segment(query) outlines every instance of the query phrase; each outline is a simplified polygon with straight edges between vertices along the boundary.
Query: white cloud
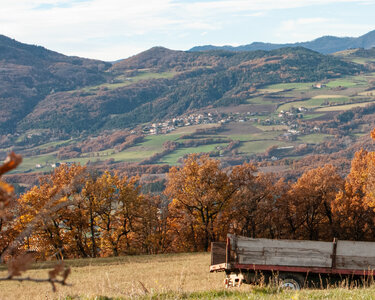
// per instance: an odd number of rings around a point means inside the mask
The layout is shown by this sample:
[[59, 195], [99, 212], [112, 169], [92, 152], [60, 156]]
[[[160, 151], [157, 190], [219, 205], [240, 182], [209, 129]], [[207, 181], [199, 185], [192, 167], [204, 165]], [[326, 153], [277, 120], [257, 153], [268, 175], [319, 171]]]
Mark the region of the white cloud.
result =
[[288, 32], [296, 31], [302, 27], [304, 26], [308, 26], [312, 25], [315, 26], [320, 24], [324, 24], [331, 23], [338, 20], [324, 18], [298, 18], [300, 19], [289, 20], [283, 21], [281, 24], [280, 31], [290, 31]]
[[220, 0], [216, 1], [207, 1], [188, 3], [184, 5], [185, 9], [192, 13], [194, 12], [198, 14], [207, 13], [227, 12], [231, 12], [268, 11], [278, 9], [284, 9], [304, 7], [318, 5], [325, 5], [333, 3], [375, 3], [375, 0], [305, 0], [235, 0]]
[[[134, 52], [147, 46], [160, 43], [148, 37], [156, 38], [162, 36], [171, 38], [180, 36], [186, 32], [193, 32], [198, 35], [220, 30], [226, 26], [233, 16], [245, 16], [260, 17], [275, 9], [282, 9], [295, 8], [314, 5], [325, 5], [331, 3], [346, 3], [375, 4], [375, 0], [227, 0], [188, 2], [177, 2], [172, 0], [46, 0], [1, 0], [0, 21], [0, 33], [10, 36], [24, 42], [42, 45], [52, 49], [66, 53], [86, 56], [92, 53], [102, 53], [103, 49], [94, 52], [93, 48], [104, 49], [110, 49], [116, 39], [116, 52], [121, 54], [118, 47], [122, 47], [124, 53], [130, 53], [130, 45], [134, 45]], [[328, 19], [299, 19], [285, 21], [279, 30], [278, 34], [295, 31], [290, 37], [297, 36], [317, 23], [328, 24], [336, 28]], [[312, 32], [322, 34], [319, 29]], [[112, 59], [120, 58], [115, 54]], [[149, 40], [144, 40], [146, 34]]]

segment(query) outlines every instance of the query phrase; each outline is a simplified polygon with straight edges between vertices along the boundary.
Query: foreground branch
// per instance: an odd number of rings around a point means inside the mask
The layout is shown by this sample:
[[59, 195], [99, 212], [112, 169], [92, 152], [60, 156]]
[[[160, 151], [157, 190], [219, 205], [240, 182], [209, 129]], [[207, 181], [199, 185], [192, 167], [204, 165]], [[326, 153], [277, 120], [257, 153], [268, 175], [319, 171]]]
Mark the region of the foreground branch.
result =
[[20, 277], [16, 278], [9, 276], [7, 277], [0, 277], [0, 281], [14, 281], [23, 282], [25, 281], [39, 283], [47, 282], [51, 284], [54, 292], [56, 291], [56, 287], [55, 284], [60, 284], [63, 286], [72, 286], [72, 285], [65, 282], [65, 279], [50, 279], [52, 278], [46, 279], [40, 279], [28, 277]]

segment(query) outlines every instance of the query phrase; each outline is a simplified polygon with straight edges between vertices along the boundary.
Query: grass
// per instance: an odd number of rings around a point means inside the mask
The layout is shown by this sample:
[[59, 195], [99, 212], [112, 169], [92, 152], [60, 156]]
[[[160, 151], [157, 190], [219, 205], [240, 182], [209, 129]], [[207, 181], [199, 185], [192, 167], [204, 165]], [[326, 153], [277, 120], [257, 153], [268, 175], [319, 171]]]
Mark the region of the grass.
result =
[[[70, 296], [93, 298], [98, 295], [110, 297], [122, 297], [141, 296], [144, 292], [140, 281], [150, 293], [167, 293], [171, 291], [185, 291], [192, 292], [205, 290], [201, 286], [211, 286], [216, 289], [222, 286], [222, 274], [212, 274], [208, 273], [209, 259], [208, 253], [196, 254], [168, 255], [123, 257], [119, 259], [97, 259], [77, 260], [77, 264], [72, 261], [67, 261], [68, 266], [73, 262], [72, 273], [68, 281], [74, 287], [59, 287], [57, 294], [52, 294], [49, 284], [41, 284], [5, 282], [0, 283], [1, 299], [43, 299], [62, 298]], [[46, 269], [33, 269], [26, 274], [35, 277], [44, 277], [48, 276]], [[1, 272], [1, 276], [5, 276], [6, 272]]]
[[162, 148], [163, 143], [167, 141], [174, 141], [178, 139], [181, 135], [182, 134], [171, 133], [173, 134], [157, 135], [151, 135], [146, 137], [144, 142], [140, 143], [139, 147], [146, 149], [161, 150]]
[[375, 89], [373, 89], [371, 90], [365, 91], [358, 94], [358, 95], [365, 96], [371, 96], [369, 97], [375, 96]]
[[335, 98], [330, 97], [324, 98], [326, 97], [314, 97], [308, 100], [302, 101], [297, 101], [286, 103], [278, 107], [277, 111], [280, 112], [281, 110], [285, 111], [289, 111], [292, 107], [296, 108], [300, 107], [313, 108], [321, 107], [321, 106], [325, 105], [325, 103], [333, 104], [331, 103], [337, 104], [344, 103], [350, 100], [348, 99], [350, 98], [343, 96], [339, 97], [335, 97]]
[[182, 148], [176, 150], [169, 154], [164, 156], [158, 163], [162, 164], [167, 163], [165, 164], [175, 165], [177, 164], [179, 159], [183, 157], [184, 155], [194, 153], [206, 153], [217, 150], [217, 147], [225, 147], [229, 144], [225, 143], [218, 143], [216, 144], [204, 145], [196, 147]]
[[303, 117], [304, 120], [311, 120], [317, 118], [318, 118], [325, 115], [324, 113], [313, 113], [311, 114], [304, 114]]
[[365, 107], [370, 104], [375, 103], [373, 102], [365, 102], [361, 103], [357, 103], [344, 105], [333, 106], [321, 108], [320, 108], [315, 111], [321, 112], [338, 111], [342, 111], [349, 110], [355, 107]]
[[256, 90], [259, 92], [262, 93], [278, 93], [284, 91], [284, 88], [265, 88], [263, 89]]
[[251, 98], [246, 101], [246, 102], [250, 104], [261, 105], [271, 105], [276, 104], [270, 100], [266, 100], [262, 97], [254, 97], [256, 98]]
[[276, 93], [276, 91], [292, 89], [297, 90], [305, 90], [312, 89], [312, 86], [316, 83], [314, 82], [308, 82], [306, 83], [285, 83], [269, 85], [263, 88], [263, 90], [269, 90], [267, 91], [274, 90]]
[[[307, 289], [295, 292], [281, 290], [276, 287], [247, 285], [245, 284], [240, 287], [225, 289], [223, 283], [224, 273], [209, 273], [210, 253], [185, 253], [183, 254], [168, 254], [144, 256], [126, 256], [115, 258], [81, 259], [65, 261], [66, 265], [71, 266], [72, 272], [67, 282], [73, 286], [58, 287], [57, 292], [53, 293], [48, 283], [44, 284], [8, 282], [0, 282], [1, 299], [17, 300], [36, 299], [90, 299], [94, 300], [125, 299], [247, 299], [280, 299], [285, 300], [296, 299], [374, 299], [375, 287], [359, 288], [349, 288], [345, 285], [326, 289]], [[27, 271], [26, 276], [45, 278], [49, 275], [47, 268], [52, 266], [52, 262], [34, 264], [33, 269]], [[7, 276], [6, 271], [1, 271], [0, 277]]]
[[80, 91], [85, 92], [90, 92], [98, 90], [101, 88], [105, 88], [113, 90], [122, 87], [136, 83], [143, 80], [157, 79], [166, 78], [171, 78], [177, 73], [173, 72], [163, 72], [159, 73], [149, 72], [140, 72], [139, 74], [133, 77], [129, 77], [129, 78], [122, 75], [115, 78], [116, 83], [106, 83], [99, 85], [82, 88]]
[[315, 134], [304, 135], [299, 137], [298, 140], [304, 143], [309, 143], [316, 144], [321, 143], [325, 140], [334, 136], [326, 134], [315, 133]]
[[234, 140], [238, 140], [243, 142], [250, 141], [268, 140], [273, 139], [283, 133], [280, 131], [275, 131], [277, 130], [273, 131], [266, 131], [261, 133], [245, 134], [239, 134], [229, 135], [226, 137], [230, 138]]
[[63, 140], [61, 141], [56, 141], [43, 144], [39, 146], [34, 147], [33, 149], [46, 149], [50, 147], [62, 146], [66, 146], [75, 142], [72, 140]]
[[132, 151], [126, 150], [121, 152], [110, 155], [106, 157], [103, 157], [104, 160], [113, 158], [116, 162], [126, 161], [129, 162], [135, 162], [140, 161], [152, 155], [158, 151], [145, 151], [147, 150], [139, 151]]
[[370, 62], [374, 62], [375, 60], [375, 59], [367, 58], [355, 57], [357, 58], [349, 58], [350, 61], [360, 64], [365, 64]]
[[[14, 171], [12, 172], [23, 172], [35, 169], [36, 164], [40, 164], [42, 165], [54, 163], [58, 161], [56, 157], [56, 153], [49, 153], [47, 154], [34, 156], [32, 157], [24, 157], [21, 165]], [[44, 167], [42, 170], [45, 171]]]
[[269, 126], [261, 125], [254, 125], [254, 126], [263, 131], [280, 131], [285, 130], [285, 132], [288, 128], [288, 126], [286, 125], [267, 125]]
[[262, 141], [251, 141], [242, 143], [242, 144], [239, 148], [239, 152], [245, 154], [252, 154], [264, 152], [265, 150], [271, 146], [277, 145], [278, 146], [287, 146], [287, 144], [283, 142], [272, 140], [264, 140]]
[[345, 87], [346, 88], [364, 85], [368, 84], [367, 83], [367, 82], [363, 80], [359, 80], [359, 78], [354, 77], [352, 78], [342, 78], [330, 81], [325, 85], [329, 88]]
[[332, 99], [343, 98], [347, 98], [348, 100], [348, 97], [344, 97], [341, 95], [335, 95], [319, 94], [321, 95], [314, 96], [313, 99]]

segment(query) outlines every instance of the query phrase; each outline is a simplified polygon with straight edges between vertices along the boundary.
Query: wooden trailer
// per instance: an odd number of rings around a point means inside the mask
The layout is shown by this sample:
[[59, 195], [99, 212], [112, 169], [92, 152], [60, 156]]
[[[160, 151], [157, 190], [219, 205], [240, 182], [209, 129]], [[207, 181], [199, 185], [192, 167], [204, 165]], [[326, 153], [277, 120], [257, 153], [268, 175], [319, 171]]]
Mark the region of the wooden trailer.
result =
[[225, 281], [226, 287], [256, 282], [260, 274], [266, 278], [276, 278], [284, 288], [299, 289], [306, 285], [309, 280], [319, 276], [320, 282], [323, 277], [340, 278], [344, 276], [372, 278], [375, 267], [375, 242], [340, 241], [336, 239], [332, 242], [297, 240], [286, 240], [256, 239], [228, 234], [226, 243], [212, 243], [210, 272], [217, 272], [224, 271], [226, 275]]

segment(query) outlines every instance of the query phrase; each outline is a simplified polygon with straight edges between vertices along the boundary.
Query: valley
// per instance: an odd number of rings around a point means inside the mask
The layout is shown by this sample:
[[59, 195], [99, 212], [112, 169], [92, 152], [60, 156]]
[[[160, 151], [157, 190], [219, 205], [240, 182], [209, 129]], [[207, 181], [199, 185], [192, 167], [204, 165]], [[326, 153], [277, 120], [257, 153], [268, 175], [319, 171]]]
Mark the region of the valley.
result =
[[[15, 129], [4, 130], [0, 142], [0, 155], [4, 157], [11, 149], [24, 156], [24, 163], [12, 174], [41, 174], [51, 172], [57, 165], [78, 163], [84, 165], [121, 170], [136, 169], [141, 166], [154, 166], [151, 173], [147, 171], [146, 177], [153, 174], [159, 165], [164, 171], [167, 166], [179, 165], [189, 153], [206, 153], [221, 160], [224, 165], [230, 166], [249, 161], [257, 162], [263, 170], [292, 170], [291, 164], [309, 155], [329, 155], [346, 149], [350, 145], [369, 143], [368, 133], [375, 125], [371, 116], [375, 110], [375, 77], [372, 50], [343, 51], [327, 56], [299, 47], [274, 50], [235, 53], [222, 51], [192, 52], [174, 51], [158, 47], [110, 66], [96, 62], [89, 62], [107, 66], [98, 70], [96, 82], [81, 84], [73, 89], [68, 86], [51, 92], [17, 123]], [[12, 181], [18, 183], [20, 176], [16, 176]], [[28, 184], [20, 183], [27, 188]]]

